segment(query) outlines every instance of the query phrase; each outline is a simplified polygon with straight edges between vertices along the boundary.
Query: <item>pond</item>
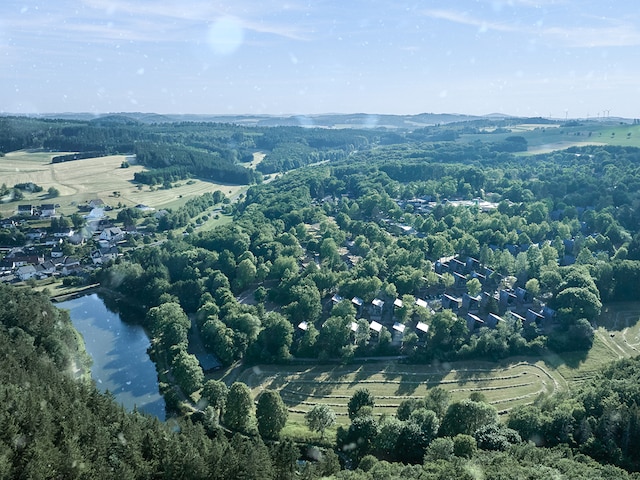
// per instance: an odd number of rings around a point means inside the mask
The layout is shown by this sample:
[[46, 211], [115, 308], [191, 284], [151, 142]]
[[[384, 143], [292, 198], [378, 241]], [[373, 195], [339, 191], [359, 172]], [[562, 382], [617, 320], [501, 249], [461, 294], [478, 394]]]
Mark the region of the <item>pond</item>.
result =
[[159, 391], [156, 369], [147, 352], [150, 342], [146, 333], [141, 325], [124, 321], [121, 317], [122, 313], [115, 312], [111, 301], [107, 302], [111, 308], [107, 308], [103, 299], [96, 294], [92, 294], [60, 303], [58, 307], [69, 310], [72, 323], [83, 336], [87, 352], [93, 360], [91, 374], [99, 390], [111, 392], [117, 401], [124, 405], [126, 409], [131, 410], [137, 406], [138, 410], [157, 416], [161, 420], [165, 420], [165, 402]]

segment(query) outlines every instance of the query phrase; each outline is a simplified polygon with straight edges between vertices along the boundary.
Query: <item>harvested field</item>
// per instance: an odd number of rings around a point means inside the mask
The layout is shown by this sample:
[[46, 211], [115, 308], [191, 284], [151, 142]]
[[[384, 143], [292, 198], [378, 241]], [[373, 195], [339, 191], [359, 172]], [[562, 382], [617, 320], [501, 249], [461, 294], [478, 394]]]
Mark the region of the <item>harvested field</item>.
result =
[[[51, 164], [51, 157], [69, 152], [41, 152], [19, 151], [7, 153], [0, 161], [0, 177], [3, 183], [11, 187], [18, 183], [33, 182], [43, 187], [44, 191], [37, 194], [26, 194], [23, 201], [0, 204], [0, 213], [6, 216], [11, 216], [19, 203], [48, 203], [52, 201], [47, 195], [48, 187], [59, 189], [60, 195], [52, 200], [61, 205], [58, 212], [68, 215], [77, 211], [76, 205], [100, 197], [106, 204], [114, 206], [120, 203], [126, 206], [133, 206], [140, 203], [156, 208], [175, 208], [184, 204], [188, 199], [219, 189], [229, 197], [233, 197], [246, 190], [246, 186], [221, 184], [197, 179], [179, 181], [173, 189], [153, 189], [146, 185], [139, 185], [133, 181], [135, 173], [144, 170], [142, 166], [133, 164], [128, 168], [120, 168], [127, 155], [116, 155]], [[258, 156], [255, 161], [259, 162], [262, 157]]]
[[394, 414], [401, 401], [407, 398], [423, 398], [431, 387], [439, 386], [449, 391], [454, 400], [466, 398], [473, 392], [480, 392], [503, 414], [518, 405], [532, 403], [538, 395], [554, 393], [559, 387], [559, 380], [541, 364], [522, 362], [503, 366], [481, 362], [455, 362], [457, 363], [425, 366], [390, 363], [337, 366], [320, 365], [314, 366], [259, 366], [246, 370], [239, 379], [247, 383], [256, 397], [263, 389], [274, 389], [278, 390], [289, 409], [292, 423], [303, 423], [303, 415], [317, 404], [322, 403], [328, 404], [337, 414], [339, 423], [348, 424], [347, 409], [348, 400], [358, 388], [368, 388], [376, 398], [375, 414]]

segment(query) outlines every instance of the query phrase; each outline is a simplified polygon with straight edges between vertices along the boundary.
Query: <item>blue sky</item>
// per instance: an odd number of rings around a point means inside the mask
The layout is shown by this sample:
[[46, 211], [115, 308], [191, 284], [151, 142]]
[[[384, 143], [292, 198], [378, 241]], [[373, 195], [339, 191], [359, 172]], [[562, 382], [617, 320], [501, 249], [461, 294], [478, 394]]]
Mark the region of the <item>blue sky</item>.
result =
[[0, 113], [125, 112], [248, 114], [382, 113], [411, 114], [424, 112], [482, 114], [497, 112], [523, 116], [596, 117], [606, 110], [611, 116], [640, 117], [640, 3], [626, 0], [470, 0], [441, 1], [289, 0], [43, 0], [39, 2], [4, 0], [0, 3]]

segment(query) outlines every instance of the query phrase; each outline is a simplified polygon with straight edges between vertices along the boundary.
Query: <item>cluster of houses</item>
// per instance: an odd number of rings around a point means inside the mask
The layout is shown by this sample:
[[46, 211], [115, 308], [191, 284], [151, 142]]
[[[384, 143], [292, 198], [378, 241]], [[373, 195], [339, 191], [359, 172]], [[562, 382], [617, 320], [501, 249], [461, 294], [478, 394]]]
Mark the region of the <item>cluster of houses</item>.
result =
[[[355, 296], [349, 300], [356, 309], [356, 319], [367, 319], [372, 334], [379, 334], [383, 327], [387, 328], [392, 332], [394, 343], [401, 343], [403, 336], [410, 328], [414, 329], [419, 335], [423, 335], [427, 333], [429, 329], [429, 325], [421, 321], [417, 321], [413, 326], [409, 328], [406, 324], [400, 322], [395, 319], [394, 314], [396, 308], [403, 308], [404, 305], [402, 299], [397, 298], [392, 302], [386, 302], [379, 298], [375, 298], [368, 304], [360, 297]], [[414, 301], [416, 305], [434, 312], [429, 303], [425, 300], [418, 298]], [[330, 298], [333, 306], [345, 300], [342, 296], [335, 294]], [[360, 324], [352, 321], [349, 327], [351, 333], [355, 334], [360, 328]], [[308, 330], [309, 326], [308, 321], [302, 321], [297, 326], [299, 330], [304, 331]]]
[[[436, 261], [434, 267], [437, 274], [450, 273], [454, 278], [454, 289], [461, 291], [466, 289], [466, 282], [471, 278], [478, 279], [482, 287], [482, 292], [475, 297], [464, 291], [461, 296], [443, 293], [440, 300], [442, 309], [449, 309], [466, 319], [468, 329], [471, 333], [476, 332], [482, 327], [495, 328], [501, 322], [517, 322], [524, 327], [533, 326], [537, 328], [544, 328], [553, 323], [556, 315], [555, 311], [542, 303], [524, 288], [518, 287], [514, 289], [500, 288], [494, 289], [497, 274], [491, 269], [482, 265], [478, 260], [471, 257], [464, 259], [457, 257], [448, 257]], [[487, 311], [486, 306], [491, 302], [497, 306], [498, 313], [487, 313], [481, 316], [480, 311]]]
[[[446, 273], [452, 274], [455, 282], [448, 292], [437, 292], [433, 289], [417, 292], [416, 306], [427, 309], [432, 313], [441, 309], [448, 309], [465, 320], [470, 334], [477, 333], [484, 327], [494, 329], [501, 323], [509, 324], [516, 323], [524, 327], [530, 327], [541, 330], [549, 328], [555, 322], [556, 312], [547, 306], [521, 286], [514, 289], [499, 288], [501, 276], [475, 258], [455, 255], [437, 260], [434, 264], [435, 274], [439, 277]], [[401, 298], [383, 300], [377, 297], [369, 303], [358, 297], [353, 297], [351, 301], [356, 308], [358, 318], [367, 319], [372, 334], [379, 333], [383, 326], [393, 333], [394, 342], [402, 342], [403, 334], [413, 331], [421, 338], [429, 331], [429, 325], [421, 321], [412, 320], [406, 323], [397, 322], [396, 309], [403, 307]], [[354, 241], [348, 241], [337, 251], [350, 269], [362, 259], [352, 253]], [[420, 235], [413, 228], [390, 220], [382, 219], [388, 230], [395, 235]], [[419, 211], [433, 208], [433, 202], [427, 198], [405, 201]], [[474, 296], [467, 292], [467, 282], [472, 278], [478, 279], [482, 292]], [[528, 249], [528, 245], [514, 245], [512, 254], [516, 255]], [[316, 254], [313, 260], [310, 256], [301, 263], [303, 268], [313, 261], [319, 266], [319, 260]], [[304, 321], [297, 325], [302, 332], [308, 329], [308, 323]], [[332, 298], [333, 305], [345, 299], [336, 294]], [[353, 333], [357, 332], [360, 324], [353, 322], [350, 328]], [[311, 225], [309, 231], [317, 236], [317, 228]], [[495, 204], [482, 206], [488, 209], [496, 208]]]
[[16, 213], [17, 217], [39, 217], [50, 218], [56, 216], [56, 209], [60, 205], [52, 204], [43, 204], [38, 206], [29, 204], [23, 204], [18, 206]]
[[[39, 228], [30, 228], [26, 233], [27, 245], [15, 247], [0, 247], [4, 254], [0, 264], [0, 281], [7, 283], [60, 276], [79, 275], [95, 266], [116, 259], [119, 254], [118, 243], [125, 239], [127, 232], [115, 226], [104, 217], [103, 210], [105, 206], [102, 200], [97, 199], [87, 203], [85, 210], [91, 212], [85, 216], [86, 226], [77, 231], [72, 228], [62, 228], [52, 232]], [[43, 205], [36, 207], [29, 205], [19, 205], [17, 217], [3, 220], [0, 227], [8, 229], [17, 228], [24, 217], [45, 217], [54, 218], [56, 214], [56, 205]], [[78, 258], [65, 254], [65, 243], [81, 244], [93, 239], [95, 246], [86, 258]]]
[[[396, 200], [396, 202], [400, 207], [404, 209], [408, 206], [412, 207], [414, 212], [426, 214], [430, 213], [438, 204], [435, 198], [429, 195], [424, 195], [424, 196], [406, 200]], [[482, 212], [489, 212], [497, 208], [498, 204], [494, 202], [490, 202], [480, 198], [475, 198], [471, 200], [455, 199], [450, 200], [444, 199], [441, 203], [444, 205], [475, 207], [479, 208]]]
[[[501, 323], [506, 324], [516, 323], [521, 326], [542, 330], [549, 328], [555, 322], [556, 312], [537, 299], [524, 288], [496, 288], [500, 283], [500, 275], [471, 257], [450, 256], [440, 259], [433, 264], [436, 275], [451, 274], [455, 281], [449, 293], [430, 294], [427, 290], [420, 292], [415, 301], [415, 306], [427, 309], [431, 313], [441, 309], [448, 309], [465, 320], [470, 334], [478, 333], [482, 327], [494, 329]], [[350, 299], [357, 311], [356, 319], [367, 319], [372, 334], [379, 334], [384, 326], [392, 333], [394, 343], [401, 343], [405, 334], [412, 331], [422, 338], [429, 330], [429, 324], [413, 319], [405, 323], [397, 321], [396, 309], [403, 308], [403, 302], [401, 298], [385, 301], [380, 298], [374, 298], [370, 303], [356, 296]], [[467, 281], [472, 278], [478, 279], [482, 287], [482, 292], [475, 296], [466, 293]], [[333, 305], [346, 300], [336, 293], [331, 299]], [[360, 327], [360, 323], [352, 322], [350, 326], [351, 332], [356, 333]], [[308, 329], [308, 322], [304, 321], [297, 325], [302, 332]], [[347, 255], [342, 255], [345, 260]]]
[[40, 253], [36, 253], [30, 248], [16, 248], [11, 250], [5, 258], [0, 261], [0, 281], [4, 282], [21, 281], [26, 281], [30, 279], [41, 279], [56, 276], [65, 276], [77, 274], [82, 268], [78, 259], [71, 256], [46, 256]]

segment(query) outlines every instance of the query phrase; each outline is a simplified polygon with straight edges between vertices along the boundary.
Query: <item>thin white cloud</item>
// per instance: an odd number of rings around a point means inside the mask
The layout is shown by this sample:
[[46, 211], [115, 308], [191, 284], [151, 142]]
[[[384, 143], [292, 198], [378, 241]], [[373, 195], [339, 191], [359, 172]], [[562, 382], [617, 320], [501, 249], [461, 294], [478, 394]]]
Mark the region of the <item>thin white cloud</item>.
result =
[[41, 48], [44, 41], [59, 45], [80, 42], [87, 44], [109, 44], [115, 42], [151, 42], [158, 44], [200, 40], [208, 26], [223, 18], [233, 18], [245, 31], [289, 40], [302, 41], [308, 38], [307, 28], [300, 22], [286, 20], [305, 16], [293, 6], [284, 6], [291, 17], [280, 18], [273, 12], [283, 12], [281, 3], [278, 7], [270, 2], [257, 2], [249, 8], [240, 2], [225, 5], [221, 2], [192, 0], [186, 2], [133, 0], [83, 0], [80, 4], [70, 1], [50, 2], [37, 8], [18, 8], [9, 4], [0, 6], [0, 20], [4, 35], [17, 41], [15, 47], [40, 44], [35, 48]]
[[542, 32], [544, 36], [561, 44], [568, 47], [621, 47], [640, 46], [640, 31], [631, 25], [617, 25], [619, 26], [601, 27], [557, 27], [545, 28]]
[[568, 0], [485, 0], [491, 4], [495, 7], [502, 7], [506, 6], [511, 7], [516, 7], [520, 6], [537, 8], [541, 7], [550, 6], [556, 6], [566, 4], [568, 3]]
[[154, 33], [155, 28], [160, 25], [176, 28], [182, 25], [194, 25], [213, 22], [221, 18], [234, 18], [247, 30], [265, 34], [269, 34], [295, 40], [303, 40], [306, 36], [303, 29], [294, 24], [284, 24], [270, 19], [276, 11], [294, 12], [299, 10], [290, 5], [269, 5], [273, 2], [255, 2], [251, 4], [233, 3], [190, 1], [187, 6], [183, 2], [168, 1], [140, 2], [109, 0], [83, 0], [84, 4], [94, 10], [107, 13], [107, 17], [113, 21], [125, 23], [133, 28], [142, 25], [142, 30], [146, 32], [149, 41], [167, 41], [167, 35]]
[[492, 22], [487, 21], [481, 18], [474, 17], [466, 12], [461, 12], [450, 10], [438, 9], [440, 10], [427, 10], [423, 12], [427, 17], [440, 20], [446, 20], [455, 23], [477, 27], [482, 31], [491, 30], [511, 32], [521, 30], [515, 26], [504, 23]]
[[[640, 46], [640, 31], [637, 26], [626, 20], [597, 17], [583, 15], [585, 25], [567, 25], [559, 26], [529, 25], [522, 23], [499, 22], [487, 20], [482, 17], [459, 11], [442, 9], [438, 10], [427, 10], [422, 13], [432, 19], [449, 21], [453, 23], [475, 27], [481, 32], [493, 31], [518, 33], [537, 36], [542, 40], [546, 40], [552, 45], [572, 48], [601, 47], [617, 47]], [[522, 4], [528, 0], [521, 0]]]

